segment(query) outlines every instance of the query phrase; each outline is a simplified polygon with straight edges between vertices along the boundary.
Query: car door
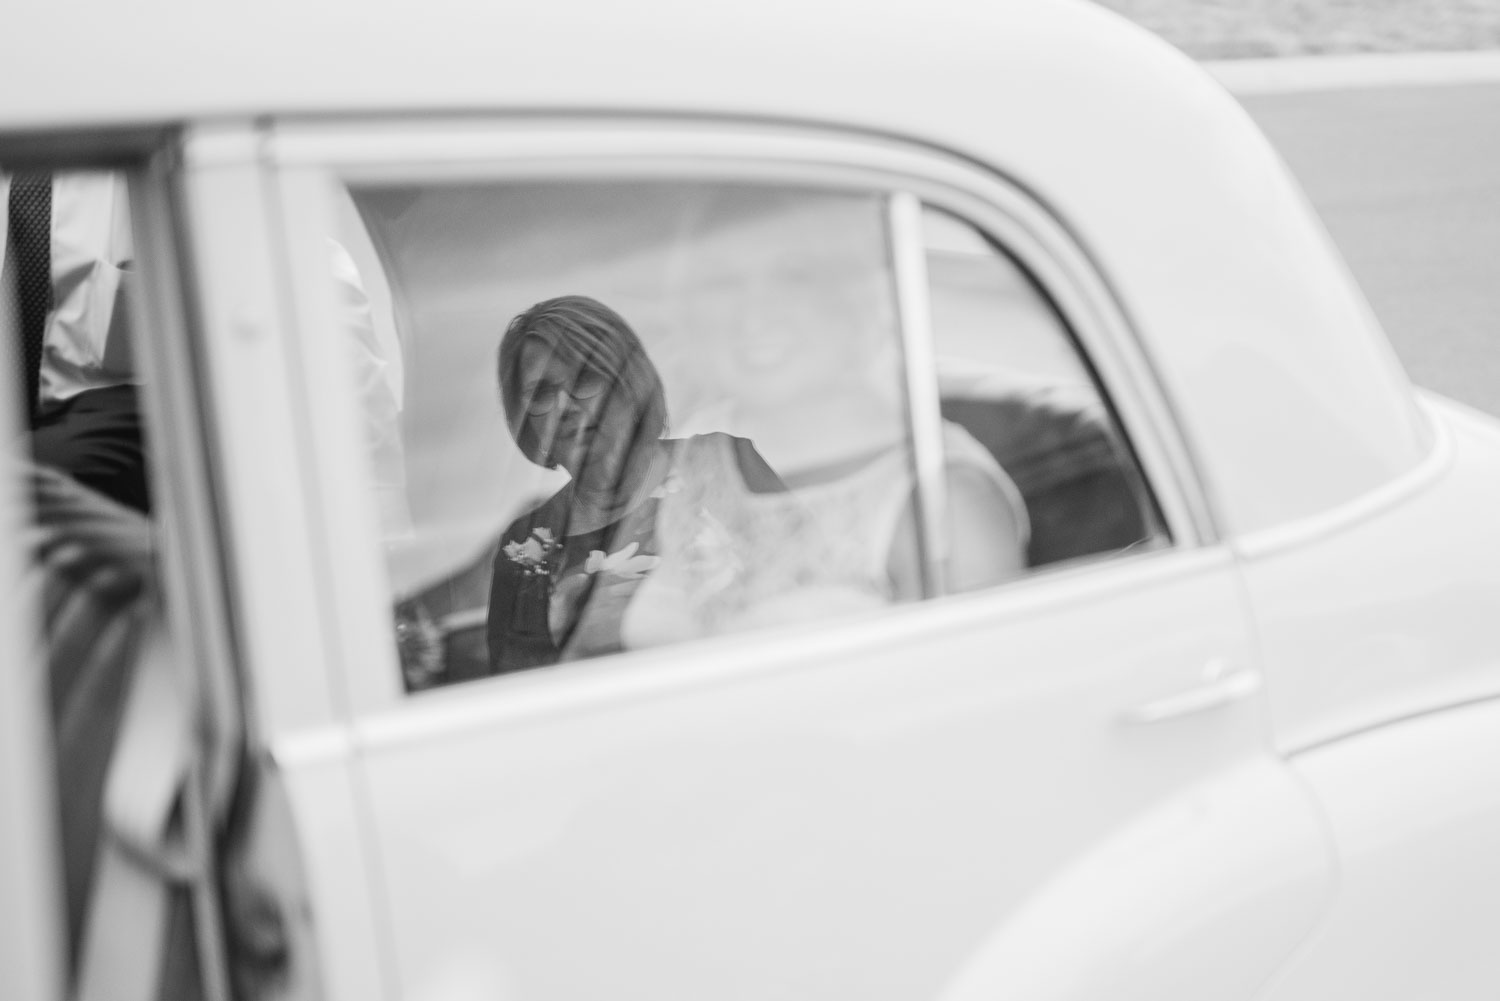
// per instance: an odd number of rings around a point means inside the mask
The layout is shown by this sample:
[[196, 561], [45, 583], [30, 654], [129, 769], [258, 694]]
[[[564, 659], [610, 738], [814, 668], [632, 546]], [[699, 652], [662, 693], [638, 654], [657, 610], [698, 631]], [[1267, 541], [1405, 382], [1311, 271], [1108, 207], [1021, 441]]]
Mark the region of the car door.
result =
[[[1235, 571], [1142, 350], [1080, 247], [1017, 187], [950, 157], [891, 141], [762, 126], [571, 119], [233, 127], [194, 136], [186, 158], [240, 618], [262, 745], [288, 795], [324, 977], [333, 997], [837, 996], [1144, 997], [1250, 997], [1313, 927], [1330, 886], [1324, 837], [1304, 793], [1268, 748], [1257, 664]], [[749, 441], [803, 514], [840, 489], [842, 516], [743, 536], [731, 577], [774, 611], [732, 618], [704, 611], [660, 645], [635, 645], [621, 619], [611, 644], [586, 650], [556, 637], [555, 662], [534, 670], [497, 655], [494, 579], [513, 572], [541, 586], [552, 537], [508, 534], [564, 482], [511, 441], [495, 354], [510, 318], [530, 304], [580, 292], [603, 300], [634, 324], [664, 386], [675, 441]], [[778, 567], [870, 562], [883, 601], [768, 586]], [[964, 469], [987, 482], [991, 521], [966, 522]], [[602, 575], [638, 552], [604, 546], [577, 572]], [[1024, 553], [1019, 572], [984, 557], [996, 545]], [[814, 247], [816, 266], [777, 268]], [[902, 551], [917, 583], [894, 583]]]

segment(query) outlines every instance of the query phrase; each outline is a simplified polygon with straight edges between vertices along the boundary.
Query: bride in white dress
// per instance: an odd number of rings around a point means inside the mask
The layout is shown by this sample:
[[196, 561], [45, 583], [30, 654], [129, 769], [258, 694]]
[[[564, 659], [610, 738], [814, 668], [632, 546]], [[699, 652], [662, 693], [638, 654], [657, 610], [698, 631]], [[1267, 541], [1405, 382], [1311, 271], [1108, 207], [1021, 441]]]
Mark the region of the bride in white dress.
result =
[[[683, 422], [707, 432], [668, 438], [664, 387], [644, 348], [623, 318], [596, 301], [574, 296], [542, 303], [513, 321], [501, 347], [502, 397], [516, 442], [534, 462], [566, 468], [572, 482], [508, 528], [495, 562], [488, 626], [492, 670], [498, 672], [791, 622], [822, 621], [924, 596], [989, 586], [1021, 573], [1029, 528], [1019, 491], [982, 446], [957, 425], [944, 425], [947, 559], [930, 560], [920, 551], [916, 483], [906, 424], [900, 348], [877, 199], [833, 195], [746, 193], [706, 208], [690, 246], [693, 262], [682, 278], [687, 333], [718, 346], [721, 370], [718, 413]], [[925, 567], [935, 563], [941, 579], [929, 582]]]
[[[664, 498], [657, 516], [657, 544], [663, 564], [637, 592], [623, 623], [627, 647], [799, 620], [817, 620], [923, 596], [923, 559], [917, 543], [914, 469], [906, 429], [900, 349], [878, 199], [747, 190], [717, 193], [715, 204], [703, 206], [687, 248], [679, 284], [688, 303], [685, 334], [718, 343], [723, 405], [709, 422], [752, 442], [789, 491], [760, 493], [746, 488], [725, 445], [704, 440], [680, 451], [676, 489]], [[989, 586], [1021, 573], [1029, 529], [1022, 495], [986, 450], [957, 424], [943, 423], [949, 552], [940, 586], [949, 593]]]

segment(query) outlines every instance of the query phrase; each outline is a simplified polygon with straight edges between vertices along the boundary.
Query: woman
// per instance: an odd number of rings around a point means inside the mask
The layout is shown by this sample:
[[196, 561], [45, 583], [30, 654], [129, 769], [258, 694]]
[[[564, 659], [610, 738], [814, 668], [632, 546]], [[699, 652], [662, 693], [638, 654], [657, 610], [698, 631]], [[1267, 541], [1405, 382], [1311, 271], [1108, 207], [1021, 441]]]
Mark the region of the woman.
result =
[[[636, 335], [618, 314], [590, 298], [571, 296], [541, 302], [512, 321], [501, 343], [499, 373], [508, 426], [520, 450], [534, 463], [570, 473], [570, 483], [506, 530], [496, 556], [487, 625], [491, 671], [498, 673], [612, 652], [797, 621], [820, 621], [922, 596], [922, 557], [915, 544], [914, 488], [908, 450], [901, 444], [883, 446], [834, 467], [802, 475], [791, 492], [747, 439], [716, 432], [680, 439], [666, 438], [666, 409], [661, 381]], [[949, 526], [963, 542], [949, 566], [954, 589], [985, 585], [1010, 576], [1024, 546], [1024, 507], [1004, 494], [1008, 482], [980, 445], [948, 440]]]
[[[584, 296], [564, 296], [539, 303], [512, 319], [500, 344], [498, 372], [507, 425], [521, 452], [534, 464], [567, 470], [571, 482], [505, 530], [495, 561], [488, 624], [491, 671], [500, 673], [624, 649], [632, 629], [643, 644], [698, 634], [708, 627], [701, 608], [681, 609], [675, 602], [656, 600], [648, 622], [639, 610], [628, 623], [625, 615], [640, 586], [661, 564], [661, 503], [681, 490], [680, 466], [713, 476], [711, 456], [720, 457], [718, 474], [732, 471], [735, 487], [721, 504], [695, 501], [692, 520], [711, 519], [736, 503], [732, 495], [780, 492], [780, 481], [747, 440], [714, 433], [681, 440], [666, 439], [667, 411], [662, 383], [641, 342], [623, 318], [607, 306]], [[666, 519], [666, 540], [681, 540], [689, 529], [677, 515]], [[662, 615], [694, 618], [665, 625]], [[683, 555], [684, 545], [672, 544], [669, 556]]]
[[[817, 513], [825, 531], [795, 548], [825, 568], [816, 574], [803, 570], [793, 601], [806, 616], [826, 615], [813, 610], [848, 605], [851, 585], [886, 602], [912, 601], [939, 589], [952, 593], [981, 589], [1009, 580], [1023, 572], [1030, 525], [1021, 493], [990, 453], [959, 424], [941, 421], [947, 539], [938, 554], [922, 552], [905, 370], [884, 198], [869, 193], [792, 191], [746, 184], [704, 192], [695, 209], [676, 276], [686, 326], [698, 341], [717, 347], [722, 425], [754, 440], [803, 507]], [[779, 608], [760, 607], [760, 613], [782, 615]]]

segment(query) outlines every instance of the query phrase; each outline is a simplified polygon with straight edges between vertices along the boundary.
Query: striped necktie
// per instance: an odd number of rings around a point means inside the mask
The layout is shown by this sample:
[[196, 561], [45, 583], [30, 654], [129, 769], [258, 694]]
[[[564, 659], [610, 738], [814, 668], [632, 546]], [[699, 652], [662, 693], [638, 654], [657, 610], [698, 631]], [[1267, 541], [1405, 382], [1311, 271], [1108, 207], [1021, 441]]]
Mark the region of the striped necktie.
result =
[[50, 173], [17, 173], [12, 179], [9, 204], [9, 235], [16, 259], [21, 358], [28, 402], [28, 416], [34, 416], [38, 403], [40, 367], [47, 315], [52, 305], [51, 263], [50, 258], [52, 191]]

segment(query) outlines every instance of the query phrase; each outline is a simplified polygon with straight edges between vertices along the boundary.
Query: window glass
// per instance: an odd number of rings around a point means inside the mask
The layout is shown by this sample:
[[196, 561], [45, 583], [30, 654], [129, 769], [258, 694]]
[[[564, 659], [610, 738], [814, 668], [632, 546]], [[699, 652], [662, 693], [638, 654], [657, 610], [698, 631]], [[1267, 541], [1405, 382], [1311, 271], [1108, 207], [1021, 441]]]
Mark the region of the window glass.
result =
[[387, 284], [403, 373], [400, 420], [409, 533], [389, 535], [391, 575], [398, 595], [397, 634], [407, 684], [414, 688], [707, 636], [856, 615], [920, 595], [903, 368], [883, 196], [873, 193], [674, 183], [517, 184], [360, 188], [352, 194]]
[[[1167, 537], [1135, 461], [1107, 401], [1058, 311], [1017, 261], [967, 222], [929, 206], [922, 217], [941, 408], [950, 445], [967, 456], [977, 441], [1004, 471], [1022, 498], [1027, 518], [1026, 565], [1035, 568], [1075, 558], [1151, 548], [1165, 543]], [[949, 529], [958, 542], [965, 536], [962, 524]]]
[[[917, 480], [889, 195], [875, 192], [720, 183], [574, 181], [355, 187], [342, 245], [359, 273], [374, 275], [370, 342], [389, 355], [379, 366], [395, 422], [366, 421], [395, 462], [375, 463], [385, 521], [403, 679], [410, 690], [699, 638], [843, 620], [937, 593], [989, 587], [1066, 556], [1126, 548], [1147, 534], [1121, 440], [1055, 312], [1019, 269], [968, 225], [932, 210], [923, 219], [942, 404], [942, 517], [925, 519]], [[1126, 482], [1102, 503], [1136, 512], [1130, 530], [1090, 528], [1098, 540], [1075, 539], [1064, 514], [1030, 509], [1102, 468]], [[942, 539], [924, 539], [921, 524], [940, 527]]]

